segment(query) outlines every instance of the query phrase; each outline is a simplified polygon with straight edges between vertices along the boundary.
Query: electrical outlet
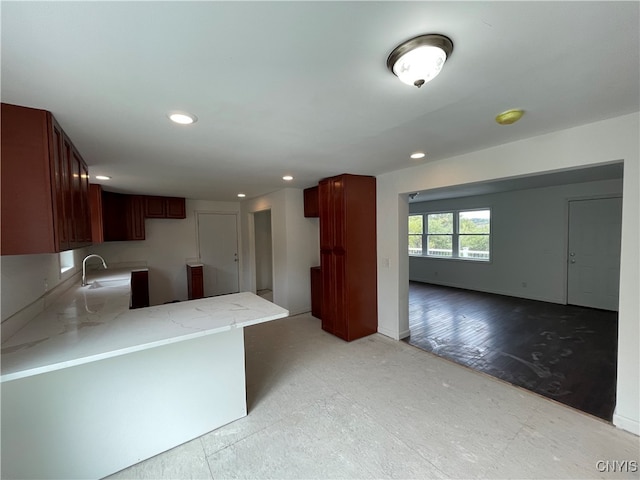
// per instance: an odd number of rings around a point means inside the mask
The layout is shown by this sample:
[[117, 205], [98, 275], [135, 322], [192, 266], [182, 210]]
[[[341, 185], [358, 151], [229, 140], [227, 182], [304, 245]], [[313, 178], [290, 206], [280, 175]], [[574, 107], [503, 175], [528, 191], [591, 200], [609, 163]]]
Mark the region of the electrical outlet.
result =
[[527, 286], [527, 282], [522, 282], [522, 284], [521, 284], [523, 288], [526, 288]]
[[44, 278], [43, 282], [44, 284], [44, 292], [46, 293], [48, 290], [48, 283], [47, 278]]

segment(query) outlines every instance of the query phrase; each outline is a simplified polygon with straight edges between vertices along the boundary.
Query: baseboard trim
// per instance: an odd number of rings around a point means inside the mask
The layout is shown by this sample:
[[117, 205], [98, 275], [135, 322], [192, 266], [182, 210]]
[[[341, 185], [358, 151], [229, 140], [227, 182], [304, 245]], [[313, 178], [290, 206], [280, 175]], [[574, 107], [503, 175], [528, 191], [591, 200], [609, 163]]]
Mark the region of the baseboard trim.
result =
[[629, 432], [637, 436], [640, 436], [640, 421], [636, 420], [614, 413], [613, 418], [613, 423], [616, 427]]
[[400, 340], [400, 338], [398, 335], [398, 333], [380, 326], [378, 326], [378, 333], [382, 334], [395, 340]]
[[495, 289], [485, 289], [475, 286], [464, 285], [454, 282], [450, 282], [436, 281], [432, 279], [428, 280], [417, 278], [411, 278], [408, 280], [417, 282], [461, 289], [506, 296], [525, 299], [565, 305], [567, 302], [560, 298], [549, 298], [532, 295], [527, 295], [523, 292], [518, 292]]

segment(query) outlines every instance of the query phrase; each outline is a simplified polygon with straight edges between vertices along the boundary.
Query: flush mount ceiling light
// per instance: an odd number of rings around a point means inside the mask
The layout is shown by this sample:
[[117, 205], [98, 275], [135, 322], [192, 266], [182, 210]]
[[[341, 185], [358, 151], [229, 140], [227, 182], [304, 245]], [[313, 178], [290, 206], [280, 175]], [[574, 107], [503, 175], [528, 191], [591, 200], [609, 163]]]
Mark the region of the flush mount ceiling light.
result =
[[94, 177], [98, 180], [109, 180], [112, 178], [109, 176], [97, 175]]
[[283, 180], [288, 181], [292, 181], [294, 177], [290, 175], [286, 175], [282, 177]]
[[246, 194], [242, 193], [238, 193], [237, 196], [237, 197], [242, 198], [246, 197]]
[[512, 109], [501, 113], [497, 115], [495, 119], [498, 124], [503, 125], [509, 125], [514, 123], [520, 119], [524, 115], [524, 111], [520, 109]]
[[425, 153], [421, 152], [416, 152], [410, 155], [411, 160], [412, 159], [420, 159], [425, 157]]
[[184, 125], [188, 125], [197, 122], [197, 117], [191, 114], [182, 112], [174, 112], [169, 114], [168, 113], [168, 118], [175, 123]]
[[428, 34], [413, 38], [396, 47], [387, 58], [387, 68], [405, 84], [414, 85], [419, 88], [424, 84], [434, 79], [440, 72], [445, 62], [453, 50], [453, 43], [448, 37], [437, 34]]

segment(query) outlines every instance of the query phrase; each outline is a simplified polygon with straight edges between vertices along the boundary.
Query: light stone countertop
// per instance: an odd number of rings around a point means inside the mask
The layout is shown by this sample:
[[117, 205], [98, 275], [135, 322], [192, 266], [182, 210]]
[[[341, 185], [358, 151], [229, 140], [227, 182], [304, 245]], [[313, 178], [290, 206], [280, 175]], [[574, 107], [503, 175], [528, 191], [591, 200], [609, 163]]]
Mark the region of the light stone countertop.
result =
[[4, 382], [185, 340], [260, 323], [288, 316], [288, 311], [256, 295], [246, 292], [130, 310], [130, 273], [140, 268], [96, 270], [88, 276], [89, 286], [83, 287], [76, 285], [64, 293], [49, 307], [2, 344], [1, 371], [0, 382]]

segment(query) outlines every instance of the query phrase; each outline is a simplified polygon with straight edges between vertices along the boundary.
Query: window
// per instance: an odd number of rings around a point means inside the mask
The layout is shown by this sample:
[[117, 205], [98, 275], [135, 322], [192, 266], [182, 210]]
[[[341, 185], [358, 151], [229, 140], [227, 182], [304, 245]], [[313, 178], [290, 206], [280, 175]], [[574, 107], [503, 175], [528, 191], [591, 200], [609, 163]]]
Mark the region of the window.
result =
[[409, 215], [409, 230], [409, 255], [422, 255], [422, 248], [423, 226], [423, 215]]
[[409, 254], [411, 255], [468, 260], [485, 261], [490, 260], [490, 209], [480, 209], [478, 210], [460, 210], [409, 215]]
[[59, 252], [59, 257], [60, 273], [61, 275], [70, 270], [73, 269], [75, 263], [74, 254], [75, 253], [71, 250], [67, 251]]

